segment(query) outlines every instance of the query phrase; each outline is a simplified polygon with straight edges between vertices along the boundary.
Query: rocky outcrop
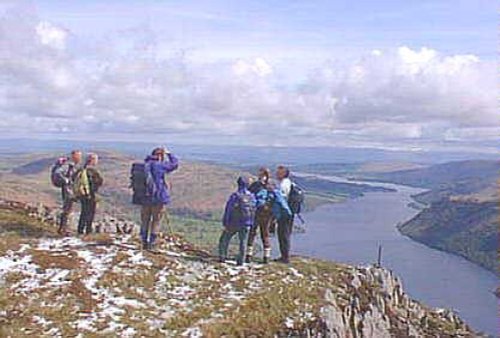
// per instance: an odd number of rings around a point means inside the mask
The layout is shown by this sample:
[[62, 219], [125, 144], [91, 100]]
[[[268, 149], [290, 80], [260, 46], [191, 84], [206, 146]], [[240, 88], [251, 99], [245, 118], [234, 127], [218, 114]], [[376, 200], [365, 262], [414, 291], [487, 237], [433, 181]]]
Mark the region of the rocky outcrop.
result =
[[349, 285], [355, 290], [347, 306], [343, 307], [337, 303], [337, 298], [331, 290], [327, 290], [325, 298], [328, 303], [322, 310], [322, 318], [326, 325], [326, 336], [342, 338], [385, 337], [426, 337], [430, 336], [471, 337], [476, 336], [460, 318], [450, 310], [440, 309], [430, 309], [411, 299], [405, 294], [400, 280], [387, 270], [375, 267], [359, 268]]
[[[0, 207], [9, 208], [19, 210], [23, 210], [31, 217], [48, 224], [56, 225], [60, 215], [60, 211], [56, 208], [50, 208], [40, 203], [25, 203], [21, 202], [4, 200], [0, 199]], [[114, 217], [110, 215], [105, 214], [103, 215], [98, 215], [94, 223], [95, 232], [102, 233], [131, 234], [139, 230], [139, 226], [134, 222], [121, 218]], [[76, 224], [78, 215], [74, 212], [69, 222]]]

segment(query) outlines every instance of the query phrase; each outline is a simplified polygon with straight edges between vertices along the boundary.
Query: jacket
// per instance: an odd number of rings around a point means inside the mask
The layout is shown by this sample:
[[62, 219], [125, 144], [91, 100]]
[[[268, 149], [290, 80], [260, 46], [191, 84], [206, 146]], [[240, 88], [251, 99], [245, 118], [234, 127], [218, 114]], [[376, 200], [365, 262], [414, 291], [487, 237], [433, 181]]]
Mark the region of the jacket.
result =
[[287, 201], [287, 200], [284, 195], [280, 189], [275, 189], [273, 193], [273, 204], [272, 208], [273, 216], [278, 220], [282, 218], [287, 216], [290, 217], [292, 216], [292, 212]]
[[165, 175], [174, 171], [178, 168], [179, 164], [177, 157], [172, 154], [168, 154], [168, 161], [159, 161], [156, 157], [148, 156], [145, 160], [145, 169], [146, 174], [148, 195], [150, 196], [150, 200], [148, 204], [154, 205], [163, 204], [165, 205], [170, 203], [170, 194], [165, 179]]
[[270, 197], [270, 193], [264, 183], [260, 181], [256, 181], [250, 185], [249, 191], [255, 196], [256, 200], [256, 205], [257, 209], [259, 209], [265, 206], [269, 203]]

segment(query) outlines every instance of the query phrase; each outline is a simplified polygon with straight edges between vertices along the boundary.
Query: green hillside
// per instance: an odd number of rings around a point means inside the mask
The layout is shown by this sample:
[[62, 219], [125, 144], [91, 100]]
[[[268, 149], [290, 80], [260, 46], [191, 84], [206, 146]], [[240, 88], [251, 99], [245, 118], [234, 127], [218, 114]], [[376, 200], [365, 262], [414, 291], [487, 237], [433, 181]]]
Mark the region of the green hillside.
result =
[[500, 213], [498, 202], [453, 201], [444, 199], [433, 203], [411, 220], [399, 227], [399, 231], [413, 239], [438, 249], [455, 253], [483, 266], [492, 271], [497, 271], [498, 260], [497, 256], [498, 242], [498, 221]]

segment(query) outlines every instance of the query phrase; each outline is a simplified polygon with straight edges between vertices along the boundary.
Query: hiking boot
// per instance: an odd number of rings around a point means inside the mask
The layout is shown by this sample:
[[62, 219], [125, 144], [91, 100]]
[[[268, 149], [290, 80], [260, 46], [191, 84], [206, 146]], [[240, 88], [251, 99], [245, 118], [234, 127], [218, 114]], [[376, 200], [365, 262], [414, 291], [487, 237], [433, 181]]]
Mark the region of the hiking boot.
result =
[[279, 258], [274, 260], [274, 262], [279, 263], [285, 264], [289, 264], [290, 262], [288, 258], [285, 258], [281, 257]]
[[252, 256], [247, 255], [245, 259], [245, 263], [246, 263], [248, 264], [252, 262]]
[[263, 264], [268, 264], [269, 262], [269, 257], [264, 257], [263, 260]]
[[149, 244], [147, 242], [143, 242], [142, 246], [142, 250], [148, 250], [149, 248]]
[[219, 258], [219, 263], [225, 263], [226, 259], [222, 257]]

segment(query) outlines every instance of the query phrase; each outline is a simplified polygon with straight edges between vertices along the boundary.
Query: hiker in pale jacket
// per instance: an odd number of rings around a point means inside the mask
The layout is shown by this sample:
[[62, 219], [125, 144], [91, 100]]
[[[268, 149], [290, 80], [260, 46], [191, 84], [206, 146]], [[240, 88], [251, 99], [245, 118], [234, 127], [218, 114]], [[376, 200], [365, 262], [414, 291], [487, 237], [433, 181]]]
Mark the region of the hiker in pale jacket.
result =
[[294, 220], [294, 216], [289, 205], [288, 201], [292, 187], [292, 182], [289, 177], [290, 176], [290, 172], [288, 168], [282, 165], [277, 167], [276, 173], [276, 177], [279, 183], [279, 186], [276, 192], [277, 202], [273, 210], [278, 224], [278, 238], [281, 256], [276, 261], [287, 264], [290, 262], [291, 238]]

